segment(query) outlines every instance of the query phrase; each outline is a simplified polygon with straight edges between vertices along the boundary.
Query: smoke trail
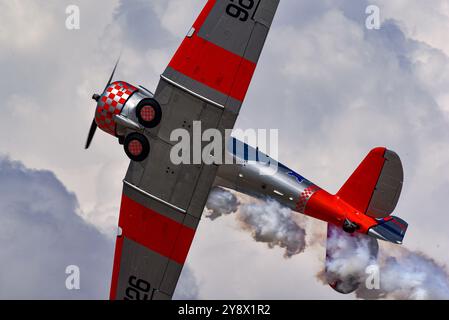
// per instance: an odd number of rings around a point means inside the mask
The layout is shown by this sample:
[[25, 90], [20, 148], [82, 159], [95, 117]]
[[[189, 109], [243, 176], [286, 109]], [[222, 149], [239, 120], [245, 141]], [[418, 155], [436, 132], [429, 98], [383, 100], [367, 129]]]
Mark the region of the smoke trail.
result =
[[224, 215], [228, 215], [237, 211], [238, 207], [240, 204], [237, 198], [233, 193], [222, 188], [216, 187], [211, 191], [207, 202], [206, 207], [209, 211], [206, 217], [212, 220], [212, 221]]
[[[328, 235], [328, 253], [325, 269], [318, 277], [325, 283], [332, 283], [338, 281], [336, 289], [342, 292], [351, 292], [358, 287], [355, 293], [358, 298], [369, 299], [449, 299], [449, 274], [445, 267], [436, 262], [422, 253], [409, 250], [404, 247], [381, 242], [382, 248], [378, 261], [374, 260], [378, 250], [373, 245], [369, 237], [361, 235], [351, 237], [336, 229]], [[365, 284], [368, 276], [366, 271], [368, 266], [377, 264], [379, 270], [380, 288], [370, 290]]]
[[267, 243], [269, 248], [279, 247], [285, 249], [284, 257], [288, 258], [305, 250], [306, 243], [305, 238], [306, 233], [304, 228], [299, 225], [297, 216], [298, 214], [280, 205], [277, 201], [270, 199], [263, 201], [254, 201], [242, 204], [237, 199], [235, 195], [228, 191], [220, 188], [217, 188], [212, 191], [206, 206], [209, 212], [208, 218], [214, 220], [221, 216], [230, 214], [236, 211], [236, 217], [240, 224], [243, 230], [249, 231], [255, 241], [260, 242]]
[[380, 290], [374, 291], [374, 294], [362, 286], [356, 293], [359, 298], [366, 298], [405, 299], [449, 299], [449, 275], [445, 266], [439, 264], [431, 258], [422, 253], [409, 250], [403, 247], [395, 247], [389, 246], [388, 251], [380, 259]]
[[255, 203], [245, 204], [241, 206], [237, 214], [237, 218], [241, 223], [243, 228], [250, 231], [254, 239], [258, 242], [262, 242], [267, 243], [270, 248], [278, 246], [285, 249], [284, 257], [289, 258], [304, 251], [306, 245], [305, 238], [306, 233], [304, 229], [298, 225], [294, 218], [295, 213], [289, 209], [281, 206], [276, 200], [268, 199], [265, 203]]
[[376, 239], [360, 234], [349, 235], [339, 228], [335, 226], [329, 225], [328, 230], [326, 258], [325, 268], [319, 278], [325, 283], [329, 283], [338, 291], [342, 293], [350, 293], [357, 289], [359, 285], [364, 283], [366, 278], [366, 272], [367, 267], [376, 264], [378, 249], [378, 245]]
[[[326, 234], [310, 229], [313, 242], [309, 240], [310, 246], [317, 245], [323, 245], [328, 248], [326, 262], [322, 271], [318, 274], [318, 278], [326, 285], [330, 282], [339, 292], [351, 292], [356, 289], [355, 293], [358, 298], [365, 299], [449, 299], [449, 274], [445, 266], [439, 264], [425, 254], [380, 241], [381, 247], [379, 258], [375, 259], [379, 250], [376, 239], [360, 234], [349, 236], [339, 228], [330, 226], [326, 245], [317, 239], [326, 239]], [[221, 216], [234, 213], [242, 228], [250, 232], [255, 241], [267, 243], [269, 248], [280, 247], [285, 249], [284, 256], [288, 258], [305, 250], [306, 246], [306, 233], [304, 225], [299, 219], [300, 215], [282, 206], [274, 200], [270, 199], [261, 202], [253, 200], [249, 202], [224, 189], [217, 188], [212, 191], [206, 206], [209, 212], [208, 218], [214, 220]], [[367, 273], [367, 266], [377, 265], [379, 269], [380, 283], [380, 289], [371, 290], [366, 287]]]

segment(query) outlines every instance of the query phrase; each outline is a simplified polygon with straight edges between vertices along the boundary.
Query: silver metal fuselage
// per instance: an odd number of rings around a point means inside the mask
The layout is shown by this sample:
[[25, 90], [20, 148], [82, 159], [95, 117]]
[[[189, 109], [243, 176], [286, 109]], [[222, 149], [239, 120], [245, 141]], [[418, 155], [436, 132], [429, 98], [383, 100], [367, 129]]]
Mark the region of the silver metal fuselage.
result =
[[228, 148], [228, 153], [234, 160], [235, 164], [223, 164], [219, 168], [215, 182], [216, 186], [228, 188], [245, 194], [253, 197], [262, 198], [272, 198], [278, 201], [284, 206], [296, 211], [303, 213], [303, 206], [297, 206], [301, 201], [300, 197], [305, 193], [306, 189], [314, 188], [319, 189], [311, 182], [292, 170], [254, 148], [236, 139], [231, 138]]

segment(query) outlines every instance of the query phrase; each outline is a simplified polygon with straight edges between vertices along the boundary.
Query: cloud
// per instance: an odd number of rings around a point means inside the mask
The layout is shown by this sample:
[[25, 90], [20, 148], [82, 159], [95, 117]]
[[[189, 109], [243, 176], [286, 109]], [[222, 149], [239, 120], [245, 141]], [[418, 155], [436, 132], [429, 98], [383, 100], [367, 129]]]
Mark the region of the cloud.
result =
[[[0, 41], [3, 43], [8, 43], [9, 50], [8, 51], [16, 49], [23, 51], [30, 50], [47, 41], [49, 37], [51, 28], [55, 28], [55, 18], [44, 8], [48, 8], [48, 4], [40, 4], [36, 2], [25, 3], [20, 1], [9, 1], [0, 3]], [[5, 30], [13, 30], [16, 32], [15, 37]], [[40, 11], [42, 15], [35, 15], [36, 11]], [[14, 11], [14, 15], [7, 14]]]
[[[112, 270], [113, 243], [92, 226], [81, 219], [77, 212], [79, 208], [75, 195], [69, 192], [61, 182], [49, 171], [30, 170], [19, 163], [0, 157], [0, 238], [2, 245], [0, 252], [0, 298], [5, 299], [103, 299], [108, 296], [110, 279]], [[65, 270], [68, 265], [77, 265], [80, 269], [80, 290], [67, 290], [65, 286], [66, 277]]]
[[[48, 171], [28, 169], [19, 162], [12, 161], [2, 156], [0, 160], [0, 240], [3, 244], [0, 250], [0, 299], [108, 299], [114, 251], [114, 241], [103, 234], [92, 225], [83, 220], [78, 213], [80, 209], [75, 195], [67, 190], [52, 172]], [[185, 265], [174, 298], [183, 299], [196, 299], [200, 293], [193, 271]], [[73, 265], [78, 266], [80, 270], [80, 290], [67, 290], [65, 283], [68, 276], [65, 272], [67, 267]]]
[[196, 300], [200, 298], [200, 288], [197, 279], [193, 270], [189, 265], [185, 265], [180, 276], [180, 278], [173, 297], [174, 300]]
[[402, 28], [408, 37], [424, 42], [445, 52], [446, 55], [449, 55], [449, 47], [447, 43], [447, 36], [444, 32], [449, 26], [449, 5], [447, 1], [443, 0], [434, 0], [431, 6], [426, 6], [422, 1], [416, 0], [406, 1], [402, 0], [398, 1], [393, 1], [375, 0], [371, 2], [378, 5], [381, 9], [381, 18], [385, 20], [393, 18], [399, 22]]

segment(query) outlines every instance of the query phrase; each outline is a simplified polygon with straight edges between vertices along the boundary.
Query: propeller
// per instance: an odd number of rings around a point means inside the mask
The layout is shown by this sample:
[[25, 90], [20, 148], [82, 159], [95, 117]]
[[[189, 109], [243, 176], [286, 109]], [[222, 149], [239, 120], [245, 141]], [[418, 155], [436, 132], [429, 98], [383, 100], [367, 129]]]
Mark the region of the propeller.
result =
[[[87, 150], [90, 146], [94, 136], [97, 129], [97, 124], [95, 120], [95, 115], [91, 125], [87, 139], [85, 147]], [[115, 65], [107, 84], [104, 89], [103, 92], [109, 87], [111, 83], [120, 60], [120, 56]], [[93, 98], [97, 103], [101, 96], [97, 94], [92, 95], [92, 100]]]

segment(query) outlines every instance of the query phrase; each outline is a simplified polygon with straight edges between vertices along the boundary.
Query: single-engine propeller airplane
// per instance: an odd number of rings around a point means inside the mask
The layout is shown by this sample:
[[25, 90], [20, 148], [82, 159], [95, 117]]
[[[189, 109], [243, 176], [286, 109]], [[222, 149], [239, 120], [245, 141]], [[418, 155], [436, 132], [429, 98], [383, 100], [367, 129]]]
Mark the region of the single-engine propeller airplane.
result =
[[[253, 196], [273, 198], [292, 210], [328, 222], [328, 237], [335, 228], [342, 229], [349, 234], [361, 233], [372, 237], [373, 255], [377, 256], [377, 239], [401, 244], [407, 228], [407, 222], [391, 215], [397, 204], [403, 184], [403, 171], [400, 159], [396, 153], [385, 148], [377, 148], [371, 151], [336, 195], [331, 195], [294, 171], [263, 154], [259, 150], [233, 138], [224, 147], [234, 159], [241, 160], [233, 164], [172, 165], [169, 152], [176, 142], [170, 141], [170, 133], [179, 127], [191, 131], [193, 121], [200, 121], [203, 131], [213, 128], [223, 132], [233, 128], [249, 86], [280, 0], [209, 0], [163, 73], [154, 95], [149, 90], [120, 81], [112, 82], [116, 66], [102, 94], [92, 96], [97, 103], [95, 115], [87, 140], [86, 149], [90, 146], [97, 127], [116, 137], [131, 160], [124, 182], [113, 270], [110, 298], [130, 300], [171, 299], [187, 256], [211, 189], [215, 186], [230, 188]], [[340, 292], [348, 293], [356, 289], [359, 283], [343, 286], [333, 279], [330, 285]], [[269, 164], [277, 163], [278, 169], [275, 175], [260, 175], [268, 160]], [[254, 156], [265, 160], [250, 159]]]

